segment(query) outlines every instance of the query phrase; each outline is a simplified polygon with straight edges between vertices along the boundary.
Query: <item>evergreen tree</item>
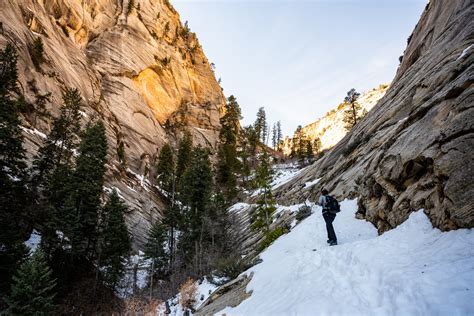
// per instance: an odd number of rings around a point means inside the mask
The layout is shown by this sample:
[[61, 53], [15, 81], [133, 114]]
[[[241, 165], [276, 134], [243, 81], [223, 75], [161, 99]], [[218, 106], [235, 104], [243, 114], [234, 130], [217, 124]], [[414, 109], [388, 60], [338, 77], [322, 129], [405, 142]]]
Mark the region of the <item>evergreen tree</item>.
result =
[[256, 180], [256, 185], [260, 190], [259, 200], [257, 202], [257, 207], [252, 218], [252, 228], [257, 229], [263, 228], [264, 232], [268, 234], [270, 225], [272, 222], [272, 217], [276, 209], [274, 200], [271, 189], [271, 183], [273, 176], [273, 171], [270, 164], [270, 159], [268, 154], [265, 150], [261, 156], [260, 155], [259, 165], [256, 171], [255, 182]]
[[295, 130], [294, 135], [292, 139], [292, 145], [291, 152], [290, 156], [293, 158], [301, 158], [303, 153], [305, 149], [304, 144], [304, 139], [301, 125], [298, 125], [297, 129]]
[[183, 137], [179, 142], [177, 158], [176, 171], [176, 182], [179, 187], [182, 177], [189, 166], [191, 160], [192, 150], [192, 138], [190, 132], [185, 132]]
[[213, 178], [210, 160], [208, 150], [198, 147], [192, 151], [192, 161], [183, 178], [183, 201], [186, 206], [185, 215], [185, 229], [183, 229], [183, 234], [180, 240], [180, 247], [187, 263], [192, 263], [196, 272], [200, 274], [203, 270], [202, 262], [205, 238], [204, 224], [203, 220], [208, 211], [212, 193], [213, 182]]
[[315, 153], [319, 154], [321, 151], [322, 144], [320, 139], [321, 138], [317, 137], [313, 140], [313, 149]]
[[107, 141], [105, 131], [105, 126], [101, 120], [96, 123], [88, 125], [81, 139], [79, 150], [79, 154], [76, 161], [76, 169], [73, 175], [72, 181], [74, 185], [67, 202], [66, 209], [66, 215], [68, 223], [66, 232], [71, 241], [73, 256], [85, 258], [91, 255], [97, 240], [97, 229], [98, 215], [101, 205], [101, 197], [103, 189], [104, 179], [106, 168]]
[[361, 117], [360, 111], [362, 109], [360, 105], [357, 101], [360, 95], [353, 87], [352, 89], [348, 91], [347, 95], [344, 100], [345, 105], [348, 107], [344, 112], [344, 116], [343, 121], [346, 123], [345, 127], [348, 132], [357, 124]]
[[239, 153], [239, 158], [240, 156], [242, 162], [241, 173], [243, 179], [243, 183], [245, 187], [249, 187], [249, 178], [255, 165], [256, 150], [257, 146], [258, 138], [257, 134], [253, 126], [250, 125], [243, 128], [242, 131], [241, 149]]
[[308, 162], [312, 162], [311, 161], [314, 157], [313, 142], [311, 140], [307, 139], [306, 141], [306, 145], [305, 156], [308, 161]]
[[58, 238], [56, 231], [61, 230], [65, 227], [65, 218], [63, 214], [66, 200], [70, 193], [71, 187], [71, 180], [73, 173], [73, 154], [77, 147], [77, 136], [80, 131], [80, 124], [81, 116], [79, 112], [81, 105], [81, 97], [78, 89], [66, 89], [63, 93], [63, 99], [64, 105], [61, 109], [60, 116], [53, 120], [51, 131], [43, 145], [39, 150], [33, 162], [31, 186], [37, 201], [35, 220], [43, 224], [42, 239], [42, 245], [48, 257], [53, 251], [63, 248], [59, 245], [64, 241]]
[[274, 123], [272, 129], [272, 147], [275, 151], [276, 150], [278, 142], [277, 137], [277, 127], [276, 123]]
[[173, 151], [169, 144], [165, 144], [162, 148], [159, 155], [156, 170], [159, 186], [168, 193], [170, 198], [174, 194], [175, 184], [175, 166], [176, 168], [175, 161]]
[[152, 271], [153, 274], [163, 275], [169, 267], [170, 254], [167, 248], [167, 244], [169, 240], [168, 230], [164, 224], [157, 220], [152, 226], [149, 232], [147, 242], [145, 246], [145, 256], [150, 259], [152, 259], [153, 264]]
[[54, 290], [56, 283], [52, 276], [52, 272], [48, 266], [44, 255], [41, 250], [37, 250], [34, 255], [22, 264], [13, 278], [14, 282], [12, 285], [11, 292], [6, 301], [8, 305], [7, 315], [49, 315], [53, 314], [55, 308], [54, 301], [55, 294]]
[[237, 192], [237, 173], [240, 166], [239, 160], [237, 158], [237, 140], [240, 127], [241, 112], [240, 107], [233, 95], [231, 95], [227, 100], [225, 113], [220, 120], [221, 126], [219, 137], [220, 141], [218, 153], [217, 175], [216, 180], [219, 185], [221, 185], [224, 190], [227, 201], [230, 202], [235, 196]]
[[114, 288], [123, 275], [124, 271], [124, 259], [129, 253], [131, 249], [131, 242], [127, 227], [125, 223], [124, 216], [127, 208], [114, 189], [109, 197], [108, 201], [102, 209], [101, 216], [101, 235], [99, 247], [100, 259], [99, 265], [103, 267], [105, 282]]
[[17, 71], [17, 53], [11, 44], [7, 44], [6, 48], [0, 51], [0, 228], [0, 279], [5, 280], [0, 283], [0, 290], [5, 290], [9, 283], [14, 270], [27, 253], [22, 240], [28, 218], [26, 211], [28, 200], [27, 196], [26, 177], [25, 151], [22, 145], [23, 139], [19, 114], [20, 101], [17, 83], [18, 76]]
[[277, 142], [276, 140], [277, 146], [277, 150], [281, 150], [281, 143], [283, 139], [282, 131], [281, 126], [281, 122], [279, 121], [277, 121], [276, 125], [277, 133], [276, 131], [277, 137]]
[[170, 271], [172, 268], [174, 263], [176, 250], [175, 241], [176, 243], [176, 232], [178, 228], [183, 226], [183, 221], [181, 211], [179, 204], [172, 202], [167, 205], [164, 211], [164, 216], [162, 222], [162, 224], [168, 227], [168, 241], [169, 261]]
[[265, 144], [267, 139], [268, 129], [266, 118], [266, 114], [264, 108], [265, 107], [260, 107], [257, 113], [257, 117], [255, 122], [254, 124], [254, 128], [260, 141]]

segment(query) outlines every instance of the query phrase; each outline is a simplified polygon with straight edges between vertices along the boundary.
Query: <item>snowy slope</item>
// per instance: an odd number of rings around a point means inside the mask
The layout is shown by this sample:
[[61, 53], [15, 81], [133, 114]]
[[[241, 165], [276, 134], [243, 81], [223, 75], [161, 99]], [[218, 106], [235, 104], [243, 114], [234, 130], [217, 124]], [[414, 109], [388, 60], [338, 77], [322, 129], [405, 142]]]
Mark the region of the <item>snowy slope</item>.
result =
[[219, 313], [229, 315], [451, 315], [474, 315], [474, 230], [462, 230], [443, 232], [433, 228], [422, 210], [412, 214], [408, 220], [397, 228], [380, 236], [370, 223], [354, 219], [356, 201], [343, 201], [342, 209], [334, 223], [340, 245], [331, 248], [326, 244], [325, 227], [319, 206], [313, 208], [314, 214], [295, 227], [290, 233], [281, 237], [261, 255], [263, 262], [251, 268], [247, 273], [253, 270], [254, 276], [246, 290], [253, 291], [252, 296], [234, 308], [228, 308]]

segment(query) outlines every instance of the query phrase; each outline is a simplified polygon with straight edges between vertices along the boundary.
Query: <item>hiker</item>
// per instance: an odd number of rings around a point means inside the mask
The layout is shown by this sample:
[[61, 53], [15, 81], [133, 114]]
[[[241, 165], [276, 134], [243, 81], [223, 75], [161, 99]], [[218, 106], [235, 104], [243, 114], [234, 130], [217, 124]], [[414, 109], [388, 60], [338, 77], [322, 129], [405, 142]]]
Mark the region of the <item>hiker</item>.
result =
[[336, 213], [339, 212], [339, 205], [336, 199], [329, 195], [327, 189], [322, 189], [320, 198], [317, 204], [322, 207], [322, 214], [326, 223], [328, 238], [327, 242], [332, 246], [337, 245], [337, 239], [332, 223], [336, 217]]

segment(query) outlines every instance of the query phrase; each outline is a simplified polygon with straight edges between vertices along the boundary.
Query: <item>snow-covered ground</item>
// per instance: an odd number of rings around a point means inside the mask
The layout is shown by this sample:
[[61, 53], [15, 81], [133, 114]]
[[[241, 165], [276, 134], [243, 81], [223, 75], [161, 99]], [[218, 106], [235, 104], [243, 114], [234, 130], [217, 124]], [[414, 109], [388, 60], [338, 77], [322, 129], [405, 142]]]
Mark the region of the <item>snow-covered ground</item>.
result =
[[271, 183], [272, 190], [273, 190], [284, 184], [288, 182], [301, 172], [304, 169], [300, 169], [298, 166], [294, 165], [289, 165], [282, 167], [278, 167], [278, 164], [274, 169], [274, 175], [273, 180]]
[[326, 242], [326, 230], [320, 207], [313, 207], [314, 214], [299, 224], [288, 234], [281, 237], [260, 255], [264, 261], [248, 270], [254, 272], [254, 277], [246, 288], [253, 291], [252, 296], [234, 308], [228, 308], [219, 313], [229, 315], [474, 315], [474, 231], [465, 229], [448, 232], [442, 232], [433, 228], [423, 211], [412, 213], [407, 221], [395, 229], [379, 236], [372, 224], [354, 218], [357, 201], [345, 201], [341, 203], [342, 209], [334, 223], [339, 242], [339, 246], [329, 247]]

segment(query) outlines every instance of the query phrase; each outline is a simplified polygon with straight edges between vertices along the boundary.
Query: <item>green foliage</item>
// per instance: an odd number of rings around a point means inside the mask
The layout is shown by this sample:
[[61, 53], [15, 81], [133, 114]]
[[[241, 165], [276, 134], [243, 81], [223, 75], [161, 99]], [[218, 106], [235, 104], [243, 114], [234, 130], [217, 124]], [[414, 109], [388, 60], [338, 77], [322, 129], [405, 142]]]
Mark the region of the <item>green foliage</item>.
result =
[[271, 169], [269, 157], [266, 151], [264, 151], [260, 158], [259, 165], [256, 170], [255, 183], [257, 188], [260, 189], [260, 193], [256, 209], [252, 217], [252, 228], [256, 230], [264, 228], [265, 233], [269, 231], [270, 224], [272, 223], [272, 216], [276, 210], [275, 203], [270, 186], [273, 176], [273, 170]]
[[166, 191], [170, 195], [173, 193], [175, 185], [175, 171], [176, 167], [174, 155], [173, 150], [169, 144], [165, 144], [162, 148], [159, 154], [156, 170], [157, 177], [158, 183], [162, 189]]
[[271, 231], [267, 232], [264, 239], [260, 244], [260, 251], [262, 251], [272, 244], [273, 242], [281, 236], [289, 232], [288, 228], [286, 227], [280, 226]]
[[194, 268], [201, 273], [203, 268], [201, 263], [203, 258], [203, 253], [205, 238], [204, 221], [209, 213], [211, 202], [213, 183], [213, 178], [211, 166], [208, 150], [198, 147], [193, 150], [191, 164], [184, 174], [182, 184], [182, 200], [185, 205], [184, 224], [183, 233], [180, 242], [180, 248], [184, 255], [185, 261], [194, 265]]
[[131, 242], [127, 227], [125, 223], [124, 216], [127, 208], [117, 194], [116, 190], [113, 190], [107, 202], [103, 208], [101, 214], [101, 219], [100, 228], [101, 230], [99, 246], [100, 250], [100, 264], [103, 268], [104, 274], [104, 279], [107, 284], [114, 287], [123, 275], [124, 271], [124, 259], [129, 253], [131, 249]]
[[158, 220], [152, 225], [150, 230], [145, 248], [145, 256], [148, 258], [153, 260], [153, 274], [162, 273], [167, 270], [170, 258], [170, 254], [166, 246], [169, 239], [168, 235], [168, 231], [166, 227]]
[[188, 26], [188, 21], [185, 21], [183, 28], [181, 30], [180, 35], [183, 37], [187, 37], [189, 35], [190, 31], [189, 24]]
[[268, 133], [268, 127], [266, 119], [266, 114], [264, 108], [265, 107], [260, 107], [257, 113], [257, 116], [256, 120], [254, 124], [254, 128], [257, 134], [259, 140], [264, 144], [265, 144], [267, 139]]
[[82, 136], [79, 151], [79, 155], [76, 160], [76, 168], [73, 175], [72, 180], [74, 184], [67, 201], [66, 205], [67, 229], [65, 230], [67, 235], [71, 240], [73, 256], [86, 257], [90, 255], [97, 240], [97, 229], [98, 215], [101, 204], [101, 197], [103, 189], [107, 148], [107, 142], [104, 125], [100, 120], [97, 123], [89, 124]]
[[29, 53], [32, 61], [34, 65], [37, 69], [39, 69], [42, 63], [45, 62], [44, 50], [44, 46], [41, 37], [37, 37], [29, 47]]
[[34, 255], [23, 263], [13, 278], [14, 282], [12, 286], [10, 295], [6, 299], [8, 306], [7, 315], [49, 315], [53, 313], [55, 308], [54, 301], [55, 294], [54, 290], [56, 283], [52, 276], [52, 273], [48, 266], [44, 255], [41, 250], [37, 250]]
[[217, 263], [216, 267], [216, 271], [214, 274], [221, 279], [225, 279], [216, 285], [222, 285], [233, 279], [237, 278], [240, 274], [248, 269], [252, 266], [252, 262], [245, 258], [240, 258], [240, 256], [232, 256], [220, 259]]
[[276, 140], [277, 150], [280, 151], [282, 150], [281, 145], [283, 140], [283, 136], [281, 126], [281, 122], [279, 121], [277, 121], [276, 126]]
[[25, 157], [25, 151], [22, 145], [23, 140], [19, 111], [21, 99], [17, 97], [19, 90], [17, 86], [18, 75], [16, 66], [17, 62], [17, 53], [11, 44], [7, 44], [6, 48], [0, 51], [0, 172], [0, 246], [0, 279], [0, 290], [8, 285], [13, 271], [25, 256], [25, 248], [22, 243], [24, 228], [29, 220], [26, 210], [28, 206], [28, 190], [26, 184], [27, 179]]
[[252, 124], [242, 129], [242, 139], [241, 139], [239, 156], [242, 162], [241, 165], [241, 174], [244, 186], [248, 188], [252, 186], [253, 183], [248, 180], [256, 164], [256, 152], [258, 140], [258, 136]]
[[362, 108], [357, 101], [361, 93], [357, 93], [355, 89], [352, 89], [348, 91], [347, 95], [344, 100], [344, 103], [347, 108], [344, 112], [344, 116], [343, 121], [344, 121], [346, 130], [349, 131], [356, 125], [361, 118], [361, 112]]
[[63, 93], [63, 99], [64, 105], [61, 109], [60, 116], [53, 121], [51, 131], [43, 145], [39, 150], [37, 155], [33, 163], [33, 183], [44, 188], [48, 186], [49, 179], [56, 168], [62, 165], [72, 165], [73, 152], [77, 147], [77, 136], [80, 130], [80, 125], [81, 115], [79, 112], [82, 102], [79, 90], [67, 88]]
[[192, 146], [192, 138], [189, 132], [185, 132], [183, 137], [180, 141], [178, 147], [177, 161], [176, 168], [176, 180], [177, 184], [179, 184], [183, 175], [189, 166], [191, 161]]
[[311, 215], [311, 207], [306, 205], [304, 205], [299, 208], [297, 213], [295, 217], [295, 218], [297, 221], [301, 221]]
[[235, 97], [232, 94], [228, 99], [225, 108], [225, 113], [220, 120], [221, 128], [219, 136], [220, 142], [218, 153], [217, 176], [216, 181], [222, 188], [229, 203], [234, 198], [237, 192], [237, 174], [240, 167], [240, 163], [237, 157], [237, 141], [240, 128], [241, 110], [239, 105]]
[[316, 154], [318, 154], [321, 152], [322, 142], [321, 144], [321, 139], [318, 137], [316, 137], [313, 141], [313, 149]]
[[48, 256], [56, 249], [62, 249], [63, 239], [58, 238], [56, 231], [61, 230], [66, 226], [65, 205], [72, 188], [71, 181], [73, 174], [73, 154], [77, 147], [77, 136], [80, 130], [80, 122], [81, 116], [79, 112], [81, 105], [81, 96], [77, 89], [66, 89], [63, 93], [63, 99], [64, 105], [61, 109], [60, 116], [53, 120], [51, 131], [38, 152], [33, 162], [31, 186], [37, 203], [34, 216], [36, 221], [42, 224], [43, 228], [42, 235], [42, 246]]

